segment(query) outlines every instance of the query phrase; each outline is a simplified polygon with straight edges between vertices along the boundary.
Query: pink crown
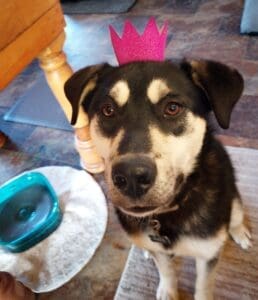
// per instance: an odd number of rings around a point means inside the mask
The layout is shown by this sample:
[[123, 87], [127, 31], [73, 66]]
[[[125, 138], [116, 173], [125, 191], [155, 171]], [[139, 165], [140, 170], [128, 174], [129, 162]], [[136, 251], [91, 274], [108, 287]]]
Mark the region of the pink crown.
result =
[[160, 33], [154, 18], [152, 16], [148, 22], [144, 31], [142, 35], [140, 35], [130, 21], [126, 21], [125, 23], [122, 37], [120, 38], [112, 26], [109, 26], [110, 33], [111, 39], [115, 54], [117, 58], [119, 65], [124, 64], [135, 61], [160, 61], [164, 60], [164, 55], [165, 51], [167, 34], [168, 30], [168, 22], [165, 23], [160, 31]]

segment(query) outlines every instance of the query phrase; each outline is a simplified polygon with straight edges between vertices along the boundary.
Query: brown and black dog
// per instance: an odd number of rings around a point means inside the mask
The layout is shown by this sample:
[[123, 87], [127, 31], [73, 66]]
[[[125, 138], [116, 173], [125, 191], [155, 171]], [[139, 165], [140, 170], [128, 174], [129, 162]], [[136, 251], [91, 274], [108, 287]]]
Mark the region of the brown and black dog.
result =
[[65, 93], [73, 108], [72, 123], [75, 123], [80, 104], [89, 116], [91, 135], [99, 153], [104, 158], [106, 167], [106, 177], [110, 198], [116, 208], [121, 224], [134, 243], [152, 254], [160, 274], [160, 282], [157, 293], [157, 300], [178, 299], [177, 282], [173, 269], [173, 256], [190, 256], [196, 259], [197, 274], [195, 294], [195, 299], [200, 300], [212, 299], [212, 279], [220, 251], [229, 235], [246, 250], [251, 245], [249, 232], [243, 223], [243, 212], [241, 199], [235, 183], [234, 171], [227, 153], [223, 147], [213, 136], [209, 123], [209, 114], [212, 110], [221, 128], [228, 128], [232, 109], [241, 96], [243, 88], [243, 79], [237, 71], [217, 62], [199, 60], [174, 64], [169, 61], [161, 62], [136, 62], [117, 67], [104, 64], [85, 68], [75, 73], [65, 84]]

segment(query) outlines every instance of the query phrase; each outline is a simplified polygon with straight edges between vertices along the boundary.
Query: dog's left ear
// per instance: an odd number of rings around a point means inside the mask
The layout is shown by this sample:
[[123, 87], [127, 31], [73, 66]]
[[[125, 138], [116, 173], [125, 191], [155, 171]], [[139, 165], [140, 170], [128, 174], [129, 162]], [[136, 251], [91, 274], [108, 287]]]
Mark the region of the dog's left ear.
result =
[[100, 75], [105, 69], [112, 68], [107, 64], [99, 64], [97, 65], [89, 66], [79, 70], [72, 75], [66, 82], [64, 86], [64, 92], [72, 107], [72, 114], [71, 123], [73, 126], [76, 122], [79, 111], [79, 108], [83, 101], [88, 100], [87, 97], [95, 88]]
[[220, 126], [226, 130], [229, 126], [231, 113], [234, 106], [241, 96], [243, 90], [244, 84], [242, 76], [238, 72], [238, 71], [218, 62], [206, 60], [194, 60], [189, 62], [185, 61], [181, 64], [182, 69], [186, 71], [191, 78], [194, 84], [198, 86], [205, 94]]

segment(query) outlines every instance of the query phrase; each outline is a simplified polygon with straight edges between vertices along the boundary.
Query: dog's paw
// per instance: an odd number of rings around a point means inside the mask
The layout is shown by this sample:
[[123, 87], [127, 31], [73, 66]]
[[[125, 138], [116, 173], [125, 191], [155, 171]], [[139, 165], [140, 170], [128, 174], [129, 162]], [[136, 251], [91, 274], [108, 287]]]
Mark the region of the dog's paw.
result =
[[251, 247], [252, 247], [251, 237], [251, 233], [250, 232], [245, 226], [246, 225], [241, 224], [240, 226], [233, 228], [230, 229], [230, 234], [234, 241], [238, 244], [245, 250], [246, 250]]
[[160, 283], [157, 290], [156, 297], [157, 300], [179, 300], [178, 293], [176, 289], [174, 289], [170, 286], [169, 286], [163, 282], [160, 282]]

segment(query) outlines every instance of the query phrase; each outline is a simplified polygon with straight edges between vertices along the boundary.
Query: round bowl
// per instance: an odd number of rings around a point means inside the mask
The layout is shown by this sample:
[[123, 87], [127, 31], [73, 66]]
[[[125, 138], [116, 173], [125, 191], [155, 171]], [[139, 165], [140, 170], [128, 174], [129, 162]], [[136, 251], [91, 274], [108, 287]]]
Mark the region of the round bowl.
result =
[[29, 172], [21, 175], [12, 179], [0, 187], [0, 246], [12, 252], [22, 252], [32, 247], [51, 234], [59, 225], [62, 219], [62, 214], [59, 205], [58, 199], [53, 188], [45, 176], [37, 172]]

